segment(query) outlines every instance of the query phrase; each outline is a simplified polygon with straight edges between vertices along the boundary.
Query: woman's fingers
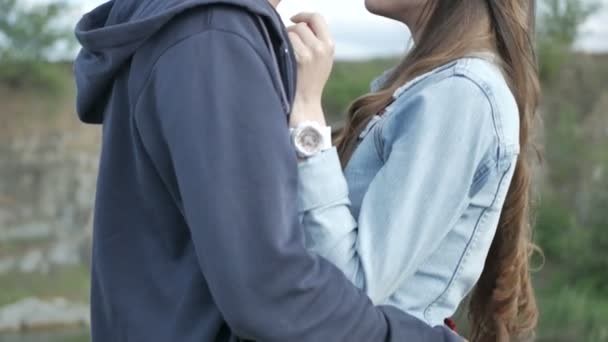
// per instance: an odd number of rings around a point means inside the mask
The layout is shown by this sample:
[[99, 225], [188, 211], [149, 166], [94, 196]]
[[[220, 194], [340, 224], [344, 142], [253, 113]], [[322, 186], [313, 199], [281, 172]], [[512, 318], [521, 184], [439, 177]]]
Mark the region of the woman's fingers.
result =
[[301, 41], [308, 49], [311, 55], [324, 58], [327, 57], [333, 57], [335, 49], [328, 27], [324, 19], [321, 15], [313, 13], [302, 13], [291, 18], [296, 24], [288, 28], [288, 32], [298, 35]]
[[333, 45], [330, 41], [328, 29], [322, 17], [318, 15], [308, 14], [301, 14], [293, 18], [295, 25], [288, 28], [289, 38], [292, 44], [297, 61], [298, 73], [298, 78], [296, 94], [294, 100], [292, 113], [290, 117], [290, 126], [295, 127], [303, 121], [315, 121], [325, 126], [325, 121], [321, 103], [322, 94], [332, 69], [333, 63]]
[[305, 45], [312, 48], [317, 45], [322, 43], [315, 35], [309, 26], [305, 23], [299, 23], [288, 28], [288, 32], [292, 32], [297, 34]]
[[296, 15], [290, 19], [295, 23], [305, 23], [312, 31], [317, 38], [324, 42], [328, 44], [333, 45], [332, 37], [327, 23], [323, 17], [317, 13], [313, 13], [306, 12]]
[[296, 58], [299, 62], [305, 62], [311, 58], [311, 54], [308, 48], [297, 33], [290, 31], [288, 35], [293, 47]]

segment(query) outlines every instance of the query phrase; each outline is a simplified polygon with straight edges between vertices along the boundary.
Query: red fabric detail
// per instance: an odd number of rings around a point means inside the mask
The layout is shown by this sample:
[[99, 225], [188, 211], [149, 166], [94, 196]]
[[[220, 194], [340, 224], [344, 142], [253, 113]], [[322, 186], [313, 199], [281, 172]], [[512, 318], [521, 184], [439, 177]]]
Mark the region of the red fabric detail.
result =
[[444, 324], [449, 327], [449, 328], [455, 332], [457, 331], [456, 323], [451, 318], [447, 318], [444, 320]]

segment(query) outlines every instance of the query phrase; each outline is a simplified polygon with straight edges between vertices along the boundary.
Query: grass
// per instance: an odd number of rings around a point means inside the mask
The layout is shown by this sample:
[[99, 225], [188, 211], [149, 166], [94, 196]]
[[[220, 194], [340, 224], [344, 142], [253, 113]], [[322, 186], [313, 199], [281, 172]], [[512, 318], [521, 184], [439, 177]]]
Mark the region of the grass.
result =
[[43, 332], [41, 331], [22, 333], [12, 333], [0, 334], [0, 342], [86, 342], [91, 341], [91, 339], [87, 328], [80, 328], [76, 329], [72, 329], [57, 331], [56, 330]]
[[562, 287], [558, 289], [539, 293], [539, 305], [541, 310], [538, 341], [567, 342], [575, 341], [586, 342], [603, 342], [608, 341], [608, 326], [605, 321], [608, 317], [608, 297], [584, 291], [578, 288]]
[[0, 307], [20, 300], [29, 297], [37, 297], [43, 299], [48, 298], [61, 297], [78, 302], [88, 302], [89, 294], [89, 270], [85, 267], [79, 266], [53, 269], [47, 274], [36, 273], [26, 274], [16, 272], [10, 273], [0, 276]]

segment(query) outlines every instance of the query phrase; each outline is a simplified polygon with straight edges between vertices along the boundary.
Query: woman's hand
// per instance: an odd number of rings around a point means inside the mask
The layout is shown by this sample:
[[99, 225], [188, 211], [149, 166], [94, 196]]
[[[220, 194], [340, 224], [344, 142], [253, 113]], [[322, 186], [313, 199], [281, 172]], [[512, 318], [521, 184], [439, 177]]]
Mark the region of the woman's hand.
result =
[[334, 52], [334, 45], [326, 21], [321, 15], [314, 13], [301, 13], [291, 19], [295, 24], [287, 29], [293, 46], [298, 66], [298, 78], [296, 95], [290, 121], [290, 126], [295, 127], [303, 121], [315, 121], [324, 126], [326, 125], [324, 114], [322, 108], [321, 101], [324, 88], [329, 78], [333, 66]]

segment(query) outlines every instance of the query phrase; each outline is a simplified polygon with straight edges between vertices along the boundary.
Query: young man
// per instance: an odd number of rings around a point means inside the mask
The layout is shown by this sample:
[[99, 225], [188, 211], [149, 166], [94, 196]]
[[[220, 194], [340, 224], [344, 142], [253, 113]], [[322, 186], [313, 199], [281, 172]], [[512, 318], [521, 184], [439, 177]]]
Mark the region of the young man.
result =
[[77, 110], [84, 123], [103, 123], [103, 143], [95, 211], [92, 275], [92, 336], [94, 342], [197, 342], [249, 340], [267, 341], [449, 341], [457, 338], [443, 327], [434, 329], [390, 307], [374, 307], [366, 296], [347, 281], [336, 267], [306, 252], [296, 210], [297, 161], [287, 124], [295, 81], [294, 63], [284, 28], [269, 0], [114, 0], [86, 15], [77, 26], [77, 35], [83, 47], [75, 66], [78, 89]]

